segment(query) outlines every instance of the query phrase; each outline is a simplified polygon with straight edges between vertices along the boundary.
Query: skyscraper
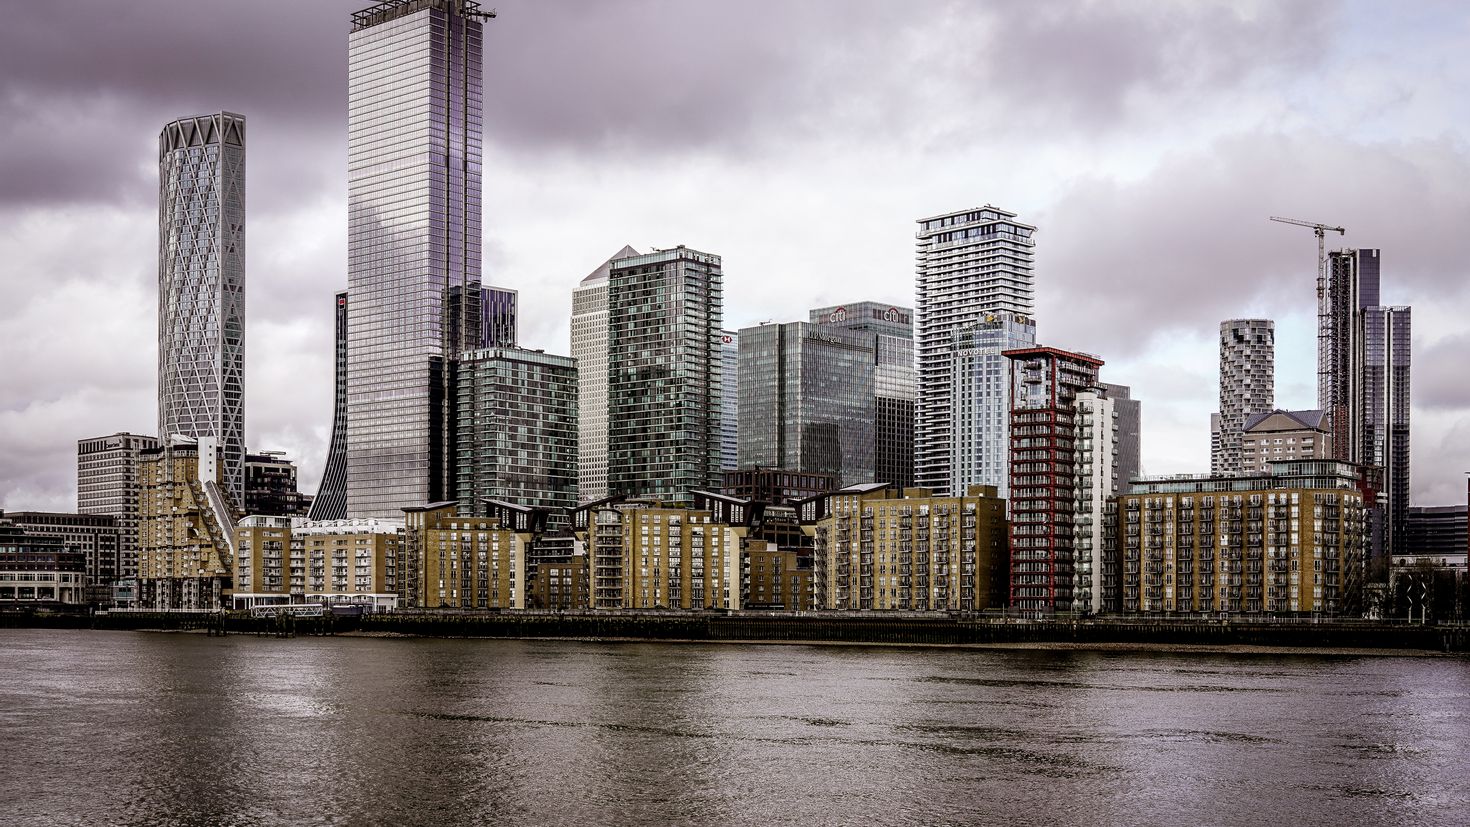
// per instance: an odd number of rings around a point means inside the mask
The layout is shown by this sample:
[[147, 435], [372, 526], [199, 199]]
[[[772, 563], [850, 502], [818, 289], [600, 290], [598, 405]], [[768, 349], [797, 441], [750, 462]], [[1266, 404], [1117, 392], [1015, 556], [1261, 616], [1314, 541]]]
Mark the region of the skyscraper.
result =
[[347, 495], [347, 343], [348, 290], [335, 293], [334, 401], [333, 422], [326, 462], [317, 493], [311, 505], [308, 517], [312, 520], [338, 520], [346, 517]]
[[635, 249], [626, 245], [586, 277], [573, 291], [570, 324], [570, 354], [578, 364], [578, 494], [580, 502], [590, 502], [607, 497], [608, 451], [608, 277], [612, 261], [639, 255]]
[[722, 361], [719, 354], [722, 323], [722, 280], [721, 257], [681, 247], [613, 260], [608, 271], [608, 486], [611, 491], [630, 496], [653, 496], [668, 502], [688, 502], [693, 489], [717, 490], [721, 481], [721, 427], [719, 409], [722, 392]]
[[1379, 249], [1347, 249], [1329, 253], [1327, 265], [1328, 315], [1321, 320], [1323, 334], [1319, 339], [1319, 403], [1328, 419], [1333, 457], [1377, 469], [1369, 474], [1378, 491], [1378, 501], [1367, 503], [1370, 523], [1370, 553], [1374, 559], [1395, 553], [1404, 535], [1410, 486], [1409, 415], [1411, 309], [1407, 307], [1381, 305]]
[[[917, 391], [915, 419], [915, 474], [918, 485], [942, 494], [959, 495], [971, 484], [1005, 485], [1003, 432], [998, 432], [1010, 407], [1002, 347], [989, 344], [958, 336], [959, 332], [995, 316], [1016, 328], [1005, 332], [1034, 341], [1033, 304], [1034, 227], [1017, 222], [1015, 213], [988, 206], [920, 219], [916, 250]], [[985, 380], [967, 386], [975, 404], [963, 409], [956, 397], [958, 349], [965, 346], [986, 357], [973, 376]], [[961, 468], [956, 462], [956, 451], [977, 452], [983, 449], [975, 441], [999, 440], [997, 460]], [[975, 437], [963, 439], [968, 430]]]
[[1029, 348], [1035, 345], [1035, 322], [1024, 315], [998, 310], [953, 331], [950, 368], [952, 393], [950, 410], [952, 438], [947, 448], [951, 474], [969, 484], [995, 485], [1001, 498], [1009, 499], [1010, 412], [1012, 403], [1008, 361], [1003, 354], [1009, 350]]
[[739, 335], [737, 331], [723, 330], [721, 334], [720, 358], [723, 379], [720, 410], [721, 426], [721, 473], [738, 469], [739, 397], [738, 379], [739, 357]]
[[[478, 4], [471, 0], [384, 0], [352, 15], [349, 43], [348, 205], [349, 209], [348, 289], [351, 296], [348, 318], [347, 513], [352, 516], [398, 517], [404, 508], [454, 496], [452, 359], [480, 343], [479, 303], [462, 300], [471, 291], [480, 291], [482, 22]], [[450, 315], [451, 290], [461, 297]]]
[[837, 475], [842, 486], [873, 482], [875, 340], [871, 335], [803, 322], [750, 326], [740, 331], [739, 393], [744, 414], [739, 433], [739, 466], [776, 468], [797, 472]]
[[571, 508], [577, 504], [577, 363], [571, 358], [515, 348], [495, 348], [465, 353], [457, 371], [457, 461], [459, 514], [484, 515], [484, 499], [498, 499], [529, 507]]
[[1130, 481], [1142, 474], [1141, 455], [1141, 401], [1132, 399], [1130, 386], [1107, 383], [1100, 383], [1099, 387], [1112, 404], [1116, 419], [1116, 452], [1114, 483], [1110, 494], [1114, 496], [1127, 493]]
[[1218, 435], [1212, 432], [1212, 475], [1241, 474], [1245, 469], [1241, 452], [1242, 436], [1246, 419], [1253, 414], [1272, 410], [1274, 406], [1274, 321], [1263, 319], [1235, 319], [1222, 322], [1220, 326], [1219, 367], [1219, 418], [1212, 420], [1212, 428], [1218, 428]]
[[159, 141], [159, 256], [158, 427], [161, 440], [176, 434], [193, 438], [214, 437], [220, 450], [221, 486], [239, 508], [244, 499], [245, 197], [245, 117], [236, 114], [222, 112], [177, 120], [164, 126]]
[[865, 301], [851, 304], [820, 308], [809, 311], [812, 323], [868, 334], [874, 341], [874, 468], [872, 481], [888, 483], [903, 489], [914, 486], [914, 425], [915, 381], [912, 309]]

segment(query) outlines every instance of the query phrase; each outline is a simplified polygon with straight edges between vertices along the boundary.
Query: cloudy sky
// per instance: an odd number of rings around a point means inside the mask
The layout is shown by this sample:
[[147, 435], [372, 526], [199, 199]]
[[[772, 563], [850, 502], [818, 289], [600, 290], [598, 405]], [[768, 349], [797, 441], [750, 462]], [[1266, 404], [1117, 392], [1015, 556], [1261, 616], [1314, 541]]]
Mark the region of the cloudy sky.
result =
[[[618, 248], [687, 245], [724, 256], [727, 327], [804, 317], [809, 307], [866, 299], [912, 305], [914, 219], [989, 202], [1036, 224], [1039, 339], [1104, 356], [1106, 380], [1132, 385], [1144, 404], [1144, 469], [1152, 474], [1208, 470], [1208, 413], [1215, 408], [1218, 322], [1257, 315], [1277, 320], [1277, 405], [1314, 407], [1314, 240], [1309, 230], [1268, 223], [1275, 214], [1347, 226], [1346, 245], [1383, 248], [1384, 302], [1414, 305], [1413, 493], [1417, 505], [1462, 501], [1470, 450], [1470, 104], [1470, 6], [1461, 3], [1237, 2], [750, 0], [741, 3], [682, 0], [494, 0], [500, 16], [486, 26], [485, 276], [522, 292], [522, 344], [566, 354], [570, 288]], [[0, 0], [0, 379], [0, 508], [74, 509], [77, 438], [155, 429], [157, 132], [167, 120], [226, 108], [248, 117], [247, 438], [252, 448], [285, 450], [300, 462], [304, 490], [315, 491], [330, 428], [332, 291], [345, 286], [347, 15], [366, 0], [183, 2], [176, 0]]]

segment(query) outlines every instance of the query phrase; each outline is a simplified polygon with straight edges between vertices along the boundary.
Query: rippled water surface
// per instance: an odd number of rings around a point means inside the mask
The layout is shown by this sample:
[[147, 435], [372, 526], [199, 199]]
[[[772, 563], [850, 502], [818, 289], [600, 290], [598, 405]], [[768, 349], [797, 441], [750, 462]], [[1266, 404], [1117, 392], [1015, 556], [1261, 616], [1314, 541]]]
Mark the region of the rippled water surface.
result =
[[826, 647], [379, 639], [270, 639], [136, 633], [0, 630], [0, 823], [170, 825], [377, 824], [1172, 824], [1470, 824], [1470, 660]]

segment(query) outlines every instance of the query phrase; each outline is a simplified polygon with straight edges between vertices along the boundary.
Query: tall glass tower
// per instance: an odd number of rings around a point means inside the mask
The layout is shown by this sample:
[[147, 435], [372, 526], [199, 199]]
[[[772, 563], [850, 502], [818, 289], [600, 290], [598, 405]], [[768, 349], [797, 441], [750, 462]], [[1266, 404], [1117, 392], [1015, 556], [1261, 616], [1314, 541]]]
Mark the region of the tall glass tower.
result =
[[217, 438], [220, 454], [220, 483], [238, 508], [244, 504], [245, 127], [244, 116], [223, 112], [177, 120], [166, 125], [160, 134], [159, 251], [158, 429], [164, 443], [172, 435]]
[[474, 0], [386, 0], [353, 14], [349, 45], [348, 205], [349, 209], [348, 292], [347, 515], [393, 517], [404, 507], [451, 499], [455, 492], [452, 358], [480, 344], [479, 303], [452, 299], [480, 291], [482, 21]]
[[1005, 486], [1006, 419], [1011, 407], [1003, 350], [1034, 343], [1033, 300], [1034, 227], [1016, 221], [1017, 214], [988, 206], [919, 219], [916, 250], [916, 333], [915, 474], [917, 484], [942, 495], [961, 496], [973, 484]]
[[347, 362], [347, 338], [348, 290], [335, 293], [334, 355], [335, 354], [333, 423], [325, 467], [316, 496], [312, 502], [308, 517], [313, 520], [342, 520], [346, 515]]

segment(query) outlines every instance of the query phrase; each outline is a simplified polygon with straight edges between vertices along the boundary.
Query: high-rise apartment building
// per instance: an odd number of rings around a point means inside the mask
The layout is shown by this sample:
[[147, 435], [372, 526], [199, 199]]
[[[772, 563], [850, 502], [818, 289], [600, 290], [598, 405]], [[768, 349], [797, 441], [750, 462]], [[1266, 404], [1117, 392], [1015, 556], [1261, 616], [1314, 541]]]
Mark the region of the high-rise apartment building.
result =
[[[973, 484], [997, 485], [1004, 497], [1005, 455], [1004, 423], [1010, 408], [1005, 364], [1000, 351], [1034, 344], [1033, 307], [1034, 227], [1016, 221], [1016, 214], [990, 206], [919, 219], [916, 252], [916, 317], [917, 393], [915, 407], [915, 475], [917, 484], [941, 494], [958, 494]], [[1001, 346], [960, 334], [963, 330], [986, 323], [987, 316], [1002, 319], [1014, 328], [999, 333], [1031, 338]], [[993, 460], [966, 467], [956, 462], [956, 452], [985, 451], [977, 442], [996, 440]], [[967, 348], [972, 351], [969, 377], [960, 372], [960, 351]], [[975, 405], [963, 406], [964, 394], [973, 395]], [[956, 395], [962, 379], [966, 390]]]
[[158, 432], [164, 440], [173, 435], [215, 439], [220, 447], [221, 486], [238, 507], [244, 497], [245, 235], [245, 117], [236, 114], [222, 112], [172, 121], [163, 128], [159, 143]]
[[903, 489], [914, 486], [914, 425], [915, 379], [913, 330], [913, 313], [911, 309], [865, 301], [852, 304], [820, 308], [810, 311], [810, 323], [871, 335], [874, 341], [874, 481], [887, 483]]
[[297, 517], [307, 517], [313, 498], [298, 491], [297, 468], [282, 452], [247, 453], [245, 466], [246, 474], [245, 497], [243, 507], [245, 514], [250, 515]]
[[608, 449], [608, 278], [612, 261], [637, 256], [637, 251], [626, 245], [586, 277], [573, 292], [570, 325], [570, 354], [577, 361], [579, 410], [578, 419], [578, 493], [581, 502], [590, 502], [607, 497]]
[[720, 410], [721, 432], [721, 473], [738, 469], [739, 395], [738, 379], [739, 365], [739, 335], [737, 331], [723, 330], [721, 334], [720, 358], [723, 379]]
[[348, 316], [347, 513], [355, 517], [397, 518], [405, 506], [448, 499], [454, 494], [453, 358], [481, 343], [481, 291], [482, 17], [474, 0], [384, 0], [352, 15], [348, 47], [348, 288], [351, 299]]
[[721, 479], [721, 427], [719, 407], [723, 391], [722, 362], [719, 354], [722, 323], [722, 276], [720, 256], [681, 247], [613, 260], [608, 271], [608, 489], [627, 496], [652, 496], [667, 502], [687, 502], [692, 489], [717, 489]]
[[1263, 319], [1233, 319], [1220, 324], [1219, 417], [1212, 419], [1212, 429], [1218, 428], [1218, 435], [1212, 431], [1211, 467], [1214, 474], [1231, 474], [1244, 472], [1241, 443], [1246, 418], [1253, 414], [1272, 410], [1274, 406], [1274, 321]]
[[1010, 424], [1011, 392], [1008, 361], [1003, 354], [1010, 350], [1024, 349], [1035, 346], [1035, 322], [1025, 316], [1004, 311], [987, 314], [979, 320], [954, 331], [952, 341], [951, 384], [952, 442], [948, 447], [948, 466], [955, 477], [971, 484], [995, 485], [1002, 499], [1009, 497]]
[[485, 499], [505, 500], [522, 506], [568, 508], [577, 505], [578, 370], [575, 359], [516, 348], [497, 348], [464, 353], [457, 370], [457, 460], [459, 513], [466, 515], [483, 514]]
[[1242, 439], [1242, 472], [1248, 475], [1260, 475], [1268, 473], [1274, 462], [1304, 459], [1326, 459], [1332, 457], [1331, 438], [1324, 412], [1317, 410], [1295, 411], [1277, 409], [1253, 414], [1246, 419]]
[[222, 453], [215, 438], [172, 437], [163, 446], [141, 451], [139, 463], [139, 532], [137, 597], [139, 606], [158, 610], [223, 608], [225, 592], [232, 588], [235, 525], [241, 514], [222, 494]]
[[1114, 481], [1111, 494], [1115, 495], [1126, 493], [1130, 481], [1142, 474], [1141, 451], [1141, 400], [1131, 399], [1131, 388], [1127, 386], [1100, 382], [1099, 386], [1111, 403], [1114, 411], [1116, 428], [1116, 455]]
[[1319, 406], [1327, 417], [1331, 432], [1331, 448], [1336, 458], [1380, 469], [1375, 475], [1379, 490], [1378, 502], [1369, 504], [1371, 558], [1377, 559], [1395, 553], [1405, 532], [1410, 485], [1410, 423], [1409, 414], [1411, 309], [1381, 304], [1379, 249], [1346, 249], [1329, 253], [1327, 264], [1327, 313], [1320, 321], [1322, 329], [1319, 339]]
[[336, 520], [345, 518], [347, 505], [347, 368], [348, 290], [337, 291], [334, 297], [335, 312], [334, 339], [334, 398], [332, 430], [324, 469], [317, 493], [311, 504], [308, 516], [314, 520]]
[[[1112, 481], [1093, 473], [1102, 439], [1090, 440], [1091, 429], [1079, 430], [1078, 395], [1098, 387], [1098, 372], [1103, 363], [1098, 357], [1045, 347], [1034, 347], [1005, 353], [1011, 364], [1010, 555], [1010, 607], [1025, 611], [1060, 612], [1073, 610], [1077, 553], [1076, 514], [1080, 488], [1109, 489]], [[1095, 407], [1088, 417], [1099, 414]]]
[[751, 326], [740, 331], [739, 393], [744, 414], [739, 433], [739, 466], [791, 469], [800, 472], [836, 475], [845, 486], [874, 481], [875, 341], [871, 334], [802, 322]]
[[141, 451], [159, 447], [158, 438], [125, 433], [78, 440], [77, 479], [78, 496], [77, 511], [83, 514], [112, 516], [115, 520], [119, 530], [117, 578], [130, 578], [137, 574], [138, 523], [140, 482], [138, 476], [138, 465]]
[[1071, 522], [1056, 526], [1059, 532], [1071, 531], [1074, 551], [1072, 607], [1076, 612], [1093, 613], [1115, 610], [1117, 605], [1117, 563], [1106, 551], [1105, 533], [1107, 504], [1122, 486], [1121, 468], [1124, 454], [1120, 407], [1129, 400], [1113, 398], [1108, 385], [1101, 385], [1078, 391], [1073, 404], [1073, 456], [1072, 477], [1076, 485]]

